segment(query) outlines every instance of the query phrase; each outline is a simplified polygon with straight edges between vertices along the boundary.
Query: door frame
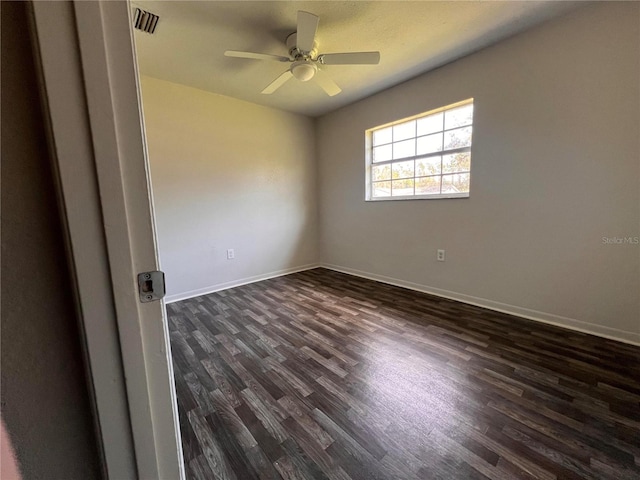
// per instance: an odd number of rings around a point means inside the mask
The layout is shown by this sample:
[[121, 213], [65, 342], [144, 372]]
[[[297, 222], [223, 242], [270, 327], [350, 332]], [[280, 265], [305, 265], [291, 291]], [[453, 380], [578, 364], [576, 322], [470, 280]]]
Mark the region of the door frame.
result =
[[35, 2], [30, 3], [31, 28], [48, 136], [75, 290], [76, 305], [83, 335], [84, 349], [105, 476], [114, 479], [185, 479], [166, 313], [163, 302], [140, 303], [137, 291], [137, 273], [159, 269], [149, 171], [129, 1], [71, 2]]

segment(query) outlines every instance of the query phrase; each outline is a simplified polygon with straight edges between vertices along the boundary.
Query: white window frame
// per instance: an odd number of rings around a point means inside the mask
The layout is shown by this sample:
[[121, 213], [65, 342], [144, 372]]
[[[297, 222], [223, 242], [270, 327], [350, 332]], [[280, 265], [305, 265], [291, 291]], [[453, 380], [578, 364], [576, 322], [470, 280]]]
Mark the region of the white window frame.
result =
[[[462, 147], [424, 154], [408, 156], [408, 157], [389, 160], [373, 163], [373, 132], [414, 120], [470, 104], [474, 105], [474, 99], [470, 98], [455, 103], [409, 117], [371, 128], [366, 130], [365, 135], [365, 183], [365, 201], [371, 201], [422, 200], [438, 199], [469, 198], [470, 196], [471, 185], [468, 192], [413, 195], [377, 197], [373, 197], [373, 191], [372, 167], [375, 166], [395, 163], [408, 160], [417, 160], [437, 155], [441, 156], [463, 152], [471, 152], [473, 141], [473, 132], [472, 135], [472, 143], [467, 147]], [[443, 124], [442, 133], [459, 128], [459, 126], [451, 129], [445, 129]], [[471, 166], [468, 172], [471, 183]], [[446, 174], [441, 171], [440, 175], [441, 179]], [[473, 130], [473, 119], [470, 125]], [[412, 139], [418, 139], [417, 134]], [[413, 179], [420, 178], [414, 175]]]

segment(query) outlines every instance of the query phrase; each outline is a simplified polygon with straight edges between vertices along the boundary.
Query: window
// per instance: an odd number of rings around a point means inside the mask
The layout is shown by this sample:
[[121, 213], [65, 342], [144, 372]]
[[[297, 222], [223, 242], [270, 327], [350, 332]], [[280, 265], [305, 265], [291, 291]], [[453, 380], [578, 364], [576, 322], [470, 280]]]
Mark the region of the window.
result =
[[470, 99], [413, 117], [371, 129], [366, 131], [367, 171], [366, 200], [390, 200], [468, 197], [470, 188], [470, 171], [473, 115], [473, 100]]

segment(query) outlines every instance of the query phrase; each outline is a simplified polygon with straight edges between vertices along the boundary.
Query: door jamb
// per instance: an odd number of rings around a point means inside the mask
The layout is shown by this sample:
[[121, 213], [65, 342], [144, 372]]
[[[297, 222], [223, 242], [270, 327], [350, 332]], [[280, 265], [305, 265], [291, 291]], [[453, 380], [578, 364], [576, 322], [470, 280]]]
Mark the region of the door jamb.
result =
[[[152, 204], [140, 106], [139, 90], [128, 2], [79, 2], [31, 2], [33, 34], [38, 57], [52, 156], [59, 184], [79, 308], [106, 472], [107, 476], [118, 480], [128, 478], [185, 478], [164, 303], [140, 304], [137, 297], [136, 272], [158, 269], [153, 223]], [[148, 202], [140, 201], [145, 195]]]

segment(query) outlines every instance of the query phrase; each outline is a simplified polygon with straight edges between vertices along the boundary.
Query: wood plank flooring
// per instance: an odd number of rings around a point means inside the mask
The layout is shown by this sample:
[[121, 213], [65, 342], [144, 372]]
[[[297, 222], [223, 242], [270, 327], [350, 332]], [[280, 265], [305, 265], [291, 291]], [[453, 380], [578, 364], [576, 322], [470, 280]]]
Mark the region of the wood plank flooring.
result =
[[464, 304], [323, 269], [314, 269], [167, 305], [186, 471], [189, 479], [331, 479], [348, 480], [405, 479], [640, 479], [640, 348], [534, 322]]

